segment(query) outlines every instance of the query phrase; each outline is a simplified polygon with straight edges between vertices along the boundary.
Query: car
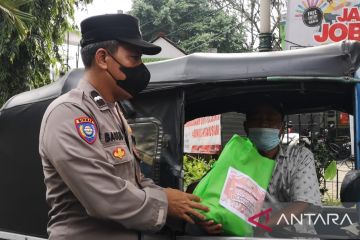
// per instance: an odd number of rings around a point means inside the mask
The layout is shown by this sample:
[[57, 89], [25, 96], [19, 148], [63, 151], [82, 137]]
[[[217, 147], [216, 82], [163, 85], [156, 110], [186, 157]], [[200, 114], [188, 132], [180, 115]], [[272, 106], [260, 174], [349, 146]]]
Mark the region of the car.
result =
[[[317, 47], [277, 52], [214, 54], [198, 53], [175, 59], [147, 64], [152, 76], [149, 86], [134, 100], [121, 102], [127, 118], [133, 129], [139, 150], [143, 159], [142, 170], [158, 184], [164, 187], [183, 188], [183, 173], [182, 168], [184, 123], [195, 118], [229, 112], [244, 112], [248, 103], [264, 95], [283, 100], [285, 113], [289, 114], [333, 110], [337, 110], [353, 114], [355, 119], [356, 165], [357, 172], [360, 167], [359, 143], [360, 139], [360, 83], [360, 76], [356, 74], [360, 64], [360, 42], [345, 41], [340, 43]], [[47, 107], [54, 99], [76, 87], [84, 73], [84, 69], [73, 69], [52, 84], [16, 95], [7, 101], [0, 111], [0, 238], [11, 239], [28, 239], [47, 238], [46, 226], [48, 221], [48, 207], [46, 203], [41, 161], [38, 151], [39, 131], [42, 117]], [[178, 236], [164, 232], [157, 236], [168, 236], [163, 239], [196, 239], [183, 233]], [[351, 192], [359, 197], [359, 191], [354, 188]], [[177, 226], [169, 226], [170, 231]]]

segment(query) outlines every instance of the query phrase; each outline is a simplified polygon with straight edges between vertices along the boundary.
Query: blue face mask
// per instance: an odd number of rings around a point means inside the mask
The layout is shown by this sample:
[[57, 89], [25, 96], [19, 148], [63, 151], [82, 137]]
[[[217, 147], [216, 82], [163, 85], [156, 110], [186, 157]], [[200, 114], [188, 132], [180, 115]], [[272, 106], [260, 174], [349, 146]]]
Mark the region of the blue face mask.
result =
[[279, 134], [280, 130], [279, 129], [269, 128], [249, 128], [248, 131], [248, 137], [257, 148], [258, 150], [263, 151], [268, 151], [274, 149], [280, 143]]

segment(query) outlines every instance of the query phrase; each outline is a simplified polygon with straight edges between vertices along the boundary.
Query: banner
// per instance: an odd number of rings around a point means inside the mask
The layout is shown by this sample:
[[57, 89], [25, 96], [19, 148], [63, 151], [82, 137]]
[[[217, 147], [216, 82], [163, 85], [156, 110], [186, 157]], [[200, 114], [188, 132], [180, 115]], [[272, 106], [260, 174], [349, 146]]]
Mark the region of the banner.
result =
[[289, 0], [288, 7], [288, 12], [286, 26], [286, 49], [293, 49], [314, 46], [346, 40], [360, 40], [360, 13], [359, 8], [360, 4], [360, 0]]
[[221, 149], [221, 114], [212, 116], [195, 119], [186, 123], [184, 127], [184, 152], [187, 153], [218, 154]]
[[340, 112], [339, 119], [339, 124], [342, 125], [348, 125], [349, 123], [349, 115], [348, 113]]

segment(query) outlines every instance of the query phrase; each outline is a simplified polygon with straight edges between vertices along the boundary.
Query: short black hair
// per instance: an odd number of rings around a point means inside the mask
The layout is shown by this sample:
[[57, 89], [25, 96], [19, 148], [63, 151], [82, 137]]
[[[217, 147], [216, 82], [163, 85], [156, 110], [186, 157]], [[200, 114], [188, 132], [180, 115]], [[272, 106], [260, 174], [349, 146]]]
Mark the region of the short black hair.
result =
[[95, 56], [96, 51], [100, 48], [108, 49], [107, 50], [111, 53], [109, 54], [114, 54], [117, 50], [120, 44], [118, 41], [114, 40], [110, 40], [108, 41], [97, 42], [95, 43], [89, 44], [82, 48], [81, 51], [81, 55], [83, 63], [86, 69], [91, 67], [93, 61]]
[[285, 116], [284, 107], [282, 103], [282, 102], [275, 98], [268, 96], [262, 96], [264, 97], [259, 97], [252, 100], [251, 102], [247, 107], [245, 112], [246, 116], [249, 115], [254, 114], [257, 106], [266, 105], [273, 107], [277, 112], [281, 114], [281, 117], [283, 121]]

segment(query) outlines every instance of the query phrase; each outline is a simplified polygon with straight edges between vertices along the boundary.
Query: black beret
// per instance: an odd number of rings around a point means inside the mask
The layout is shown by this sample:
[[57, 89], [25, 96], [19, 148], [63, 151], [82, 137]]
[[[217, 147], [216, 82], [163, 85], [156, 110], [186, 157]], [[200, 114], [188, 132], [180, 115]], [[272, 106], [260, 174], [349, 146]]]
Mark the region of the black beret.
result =
[[155, 55], [161, 51], [161, 47], [158, 46], [143, 40], [140, 29], [138, 19], [130, 15], [124, 14], [104, 14], [106, 15], [101, 15], [90, 17], [82, 21], [80, 25], [81, 27], [82, 38], [80, 43], [82, 48], [87, 45], [93, 43], [110, 40], [116, 40], [140, 47], [143, 53], [149, 55]]

